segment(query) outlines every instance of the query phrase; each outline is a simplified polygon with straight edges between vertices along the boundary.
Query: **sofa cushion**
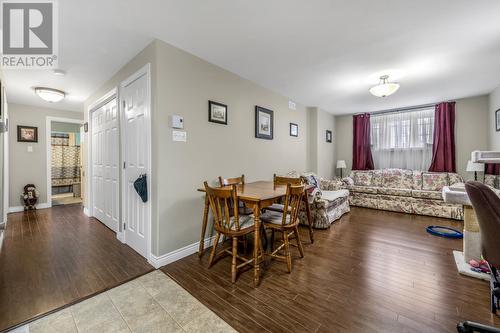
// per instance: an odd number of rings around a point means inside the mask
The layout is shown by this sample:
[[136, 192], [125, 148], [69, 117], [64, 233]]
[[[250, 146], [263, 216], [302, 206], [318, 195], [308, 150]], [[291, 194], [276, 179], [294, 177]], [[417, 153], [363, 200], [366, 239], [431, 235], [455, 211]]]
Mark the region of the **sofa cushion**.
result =
[[487, 185], [493, 188], [500, 189], [500, 175], [491, 175], [487, 174], [489, 175], [485, 175], [485, 185]]
[[329, 180], [327, 179], [321, 178], [320, 181], [320, 189], [323, 191], [334, 191], [341, 190], [343, 186], [345, 186], [342, 180], [338, 179]]
[[449, 182], [448, 173], [425, 173], [425, 171], [422, 175], [423, 183], [422, 190], [435, 191], [441, 191], [444, 186], [448, 186]]
[[383, 181], [384, 169], [379, 169], [377, 170], [373, 170], [372, 173], [372, 182], [371, 186], [379, 187], [383, 186]]
[[354, 181], [355, 186], [372, 186], [373, 176], [373, 172], [371, 171], [353, 171], [352, 177], [351, 177]]
[[378, 194], [385, 195], [397, 196], [410, 197], [412, 196], [412, 191], [411, 189], [397, 188], [378, 188], [377, 191]]
[[419, 190], [421, 190], [423, 185], [422, 174], [424, 173], [421, 171], [417, 171], [415, 170], [411, 173], [413, 173], [413, 180], [412, 189]]
[[381, 186], [385, 188], [394, 188], [407, 189], [411, 189], [413, 185], [413, 173], [411, 170], [395, 169], [385, 169], [383, 171], [382, 182]]
[[377, 194], [377, 187], [364, 186], [360, 186], [355, 185], [351, 186], [348, 186], [348, 190], [353, 192], [364, 193], [373, 194]]
[[347, 190], [337, 190], [335, 191], [323, 191], [322, 194], [322, 199], [330, 202], [334, 201], [339, 198], [345, 198], [349, 196], [349, 191]]
[[463, 183], [463, 179], [459, 174], [455, 173], [448, 173], [448, 185], [452, 185], [458, 183]]
[[414, 198], [427, 199], [439, 200], [443, 200], [442, 196], [442, 192], [438, 191], [418, 190], [412, 190], [412, 195]]

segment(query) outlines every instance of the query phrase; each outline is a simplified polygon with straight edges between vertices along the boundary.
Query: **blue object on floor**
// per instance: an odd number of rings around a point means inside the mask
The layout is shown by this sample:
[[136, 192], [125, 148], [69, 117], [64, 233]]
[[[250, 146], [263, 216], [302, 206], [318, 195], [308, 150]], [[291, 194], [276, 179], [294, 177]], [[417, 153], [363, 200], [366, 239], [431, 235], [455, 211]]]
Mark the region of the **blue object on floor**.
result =
[[428, 226], [426, 229], [427, 232], [433, 235], [442, 237], [446, 238], [461, 239], [463, 238], [463, 234], [459, 231], [448, 227], [438, 226]]

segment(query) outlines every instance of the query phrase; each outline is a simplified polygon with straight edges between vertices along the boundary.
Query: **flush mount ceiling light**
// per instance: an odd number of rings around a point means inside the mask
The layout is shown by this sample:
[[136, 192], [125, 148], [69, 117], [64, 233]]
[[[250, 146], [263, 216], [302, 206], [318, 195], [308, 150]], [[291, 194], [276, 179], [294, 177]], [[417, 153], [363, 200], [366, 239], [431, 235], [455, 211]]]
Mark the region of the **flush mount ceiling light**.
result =
[[384, 75], [380, 77], [380, 81], [378, 85], [374, 86], [371, 88], [369, 90], [371, 94], [377, 97], [386, 97], [394, 93], [399, 89], [400, 85], [397, 83], [390, 83], [388, 79], [389, 77], [388, 75]]
[[42, 87], [36, 87], [35, 89], [35, 93], [41, 98], [46, 101], [51, 103], [55, 103], [60, 101], [64, 99], [66, 95], [66, 93], [60, 90], [50, 88]]

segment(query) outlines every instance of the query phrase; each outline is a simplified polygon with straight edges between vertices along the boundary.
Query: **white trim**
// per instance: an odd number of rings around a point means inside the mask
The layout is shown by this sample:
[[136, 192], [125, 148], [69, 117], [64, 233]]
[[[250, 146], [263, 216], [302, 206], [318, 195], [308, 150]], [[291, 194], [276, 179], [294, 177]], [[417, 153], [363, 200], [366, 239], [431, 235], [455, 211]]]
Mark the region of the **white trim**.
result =
[[89, 212], [87, 207], [84, 207], [83, 209], [83, 213], [88, 217], [90, 217]]
[[[24, 211], [24, 207], [22, 206], [12, 206], [14, 207], [9, 207], [8, 210], [9, 213], [21, 212]], [[36, 207], [38, 209], [44, 209], [51, 208], [51, 205], [48, 203], [39, 203], [41, 204], [37, 204]]]
[[[110, 91], [90, 105], [87, 110], [88, 112], [88, 131], [86, 134], [85, 141], [87, 149], [87, 156], [86, 189], [85, 194], [86, 198], [85, 202], [87, 206], [86, 208], [88, 213], [87, 216], [92, 217], [94, 216], [93, 207], [93, 190], [92, 186], [93, 182], [92, 151], [92, 113], [113, 99], [116, 99], [118, 105], [118, 92], [117, 88], [110, 89]], [[119, 227], [118, 225], [117, 235], [120, 230], [121, 220], [121, 209], [120, 207]], [[119, 136], [121, 132], [121, 121], [119, 118]], [[118, 172], [121, 174], [121, 167]], [[120, 112], [119, 105], [118, 108], [118, 112]], [[121, 157], [121, 150], [120, 155]], [[121, 205], [121, 199], [120, 202]]]
[[[191, 244], [181, 248], [160, 256], [156, 256], [151, 253], [150, 258], [148, 261], [151, 265], [157, 269], [161, 267], [181, 259], [190, 255], [197, 252], [199, 248], [199, 240], [198, 242]], [[205, 249], [212, 246], [216, 237], [214, 236], [207, 238], [205, 238], [204, 243], [204, 247]], [[221, 236], [219, 244], [224, 239]]]
[[84, 120], [72, 118], [57, 117], [53, 117], [47, 116], [46, 119], [46, 149], [47, 153], [46, 160], [47, 158], [46, 164], [46, 168], [47, 188], [46, 192], [47, 198], [47, 202], [48, 208], [52, 207], [52, 196], [51, 167], [51, 156], [52, 152], [51, 137], [51, 122], [59, 122], [79, 124], [83, 124]]
[[[147, 98], [146, 98], [148, 105], [145, 115], [147, 128], [146, 136], [147, 140], [146, 148], [148, 152], [148, 166], [147, 171], [148, 185], [148, 197], [149, 199], [147, 203], [148, 217], [148, 233], [146, 238], [147, 244], [146, 253], [148, 262], [152, 262], [153, 258], [151, 247], [152, 243], [152, 236], [151, 232], [152, 226], [152, 206], [151, 201], [154, 199], [151, 195], [151, 188], [154, 181], [152, 175], [152, 116], [152, 110], [151, 75], [151, 66], [149, 62], [146, 65], [120, 83], [118, 97], [118, 109], [120, 113], [120, 133], [121, 151], [124, 151], [125, 140], [122, 139], [125, 134], [121, 126], [124, 122], [122, 107], [122, 100], [120, 94], [121, 89], [125, 87], [144, 75], [147, 75]], [[119, 231], [117, 233], [117, 238], [121, 241], [126, 244], [126, 233], [123, 229], [123, 218], [124, 214], [123, 210], [127, 207], [127, 203], [125, 201], [125, 186], [122, 185], [126, 183], [125, 176], [125, 172], [121, 172], [121, 215]], [[124, 161], [124, 156], [120, 153], [120, 164], [123, 165]]]

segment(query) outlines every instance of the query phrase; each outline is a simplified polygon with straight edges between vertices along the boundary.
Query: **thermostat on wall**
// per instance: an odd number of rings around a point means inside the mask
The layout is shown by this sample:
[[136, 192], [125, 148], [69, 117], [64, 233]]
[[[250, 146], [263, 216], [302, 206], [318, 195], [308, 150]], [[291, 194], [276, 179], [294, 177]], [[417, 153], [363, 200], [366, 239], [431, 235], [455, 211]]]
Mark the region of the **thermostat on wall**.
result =
[[177, 129], [183, 129], [183, 117], [178, 115], [173, 115], [169, 118], [171, 118], [171, 127]]

